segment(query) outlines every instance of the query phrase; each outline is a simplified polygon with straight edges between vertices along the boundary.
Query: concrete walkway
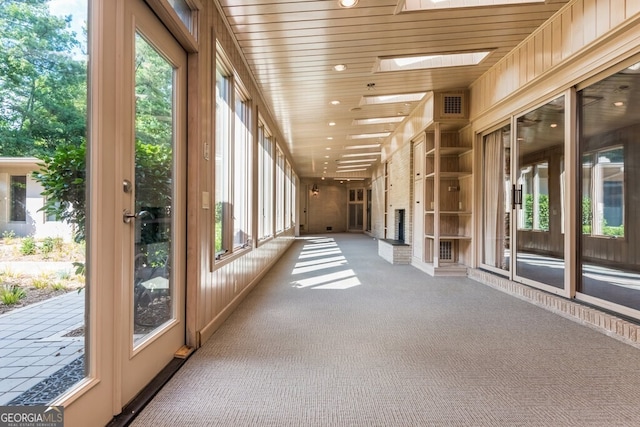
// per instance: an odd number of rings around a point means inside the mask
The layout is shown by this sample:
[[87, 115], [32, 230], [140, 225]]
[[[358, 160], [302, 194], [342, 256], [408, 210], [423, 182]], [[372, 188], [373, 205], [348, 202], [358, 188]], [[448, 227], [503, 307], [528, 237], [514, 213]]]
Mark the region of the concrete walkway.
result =
[[0, 406], [8, 403], [83, 355], [84, 351], [84, 336], [76, 337], [62, 337], [67, 333], [84, 325], [85, 293], [73, 291], [66, 294], [0, 315]]

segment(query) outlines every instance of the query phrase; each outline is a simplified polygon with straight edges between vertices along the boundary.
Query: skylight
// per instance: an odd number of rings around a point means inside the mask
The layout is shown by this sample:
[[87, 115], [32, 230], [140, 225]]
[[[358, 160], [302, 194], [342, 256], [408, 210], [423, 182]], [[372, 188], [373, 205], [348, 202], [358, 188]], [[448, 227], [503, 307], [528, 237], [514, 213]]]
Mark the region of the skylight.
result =
[[390, 132], [379, 132], [381, 133], [360, 134], [353, 135], [349, 135], [348, 134], [347, 139], [362, 139], [375, 138], [379, 138], [386, 137], [390, 135]]
[[359, 157], [366, 157], [380, 155], [382, 154], [379, 152], [370, 152], [368, 153], [363, 153], [343, 154], [342, 156], [343, 158], [350, 157], [350, 158]]
[[403, 121], [406, 116], [395, 116], [391, 117], [370, 118], [364, 119], [357, 119], [353, 120], [352, 125], [366, 125], [375, 124], [394, 123], [398, 123]]
[[474, 7], [506, 5], [514, 5], [532, 3], [544, 3], [545, 0], [475, 0], [471, 2], [468, 0], [399, 0], [397, 12], [406, 12], [426, 10], [470, 7]]
[[380, 147], [381, 144], [366, 144], [364, 145], [357, 145], [347, 146], [344, 148], [349, 149], [363, 149], [376, 148]]
[[413, 56], [389, 57], [378, 58], [372, 72], [387, 72], [426, 69], [477, 65], [491, 52], [484, 51], [480, 52], [469, 52]]
[[426, 92], [420, 92], [418, 93], [392, 94], [390, 95], [379, 95], [363, 96], [360, 101], [359, 105], [385, 104], [390, 103], [415, 102], [420, 101], [426, 94]]

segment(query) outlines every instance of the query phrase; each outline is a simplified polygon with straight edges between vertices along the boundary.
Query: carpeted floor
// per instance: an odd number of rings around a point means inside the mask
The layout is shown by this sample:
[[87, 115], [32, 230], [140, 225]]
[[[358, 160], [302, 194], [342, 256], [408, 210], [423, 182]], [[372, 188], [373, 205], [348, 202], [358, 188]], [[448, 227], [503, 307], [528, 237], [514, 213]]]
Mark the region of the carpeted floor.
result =
[[299, 239], [210, 340], [203, 345], [135, 420], [133, 426], [552, 426], [640, 426], [640, 350], [523, 301], [464, 278], [433, 278], [410, 266], [392, 265], [377, 256], [377, 241], [359, 234], [339, 234]]

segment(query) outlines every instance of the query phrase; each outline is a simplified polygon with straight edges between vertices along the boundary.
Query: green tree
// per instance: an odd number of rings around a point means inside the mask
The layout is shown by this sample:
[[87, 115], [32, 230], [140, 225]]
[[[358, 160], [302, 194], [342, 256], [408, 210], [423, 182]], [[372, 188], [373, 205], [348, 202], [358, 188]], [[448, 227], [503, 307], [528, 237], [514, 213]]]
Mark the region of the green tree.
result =
[[73, 52], [81, 47], [75, 33], [69, 30], [70, 17], [62, 18], [50, 15], [47, 0], [0, 0], [0, 97], [4, 106], [0, 110], [0, 152], [4, 156], [36, 156], [52, 154], [59, 144], [81, 145], [86, 133], [86, 62], [73, 58]]

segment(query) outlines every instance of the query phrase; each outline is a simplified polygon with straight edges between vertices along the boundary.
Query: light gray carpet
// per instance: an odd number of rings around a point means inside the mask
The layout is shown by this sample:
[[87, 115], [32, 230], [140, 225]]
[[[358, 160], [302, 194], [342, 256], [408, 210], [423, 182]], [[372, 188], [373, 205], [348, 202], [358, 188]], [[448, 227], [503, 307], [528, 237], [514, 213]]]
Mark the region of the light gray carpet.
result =
[[640, 350], [530, 304], [465, 278], [435, 279], [410, 266], [392, 265], [377, 256], [377, 242], [364, 235], [338, 234], [298, 240], [210, 340], [195, 353], [134, 422], [133, 426], [615, 426], [640, 426]]

